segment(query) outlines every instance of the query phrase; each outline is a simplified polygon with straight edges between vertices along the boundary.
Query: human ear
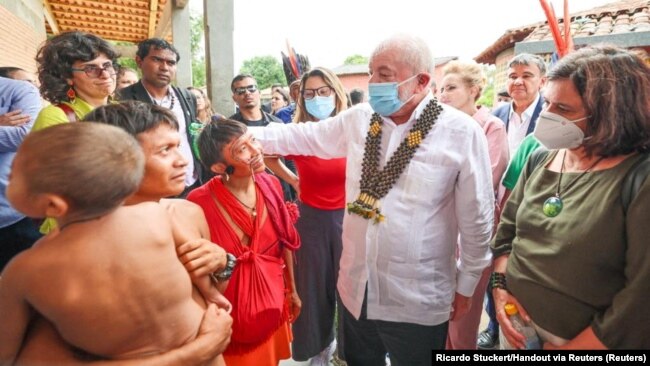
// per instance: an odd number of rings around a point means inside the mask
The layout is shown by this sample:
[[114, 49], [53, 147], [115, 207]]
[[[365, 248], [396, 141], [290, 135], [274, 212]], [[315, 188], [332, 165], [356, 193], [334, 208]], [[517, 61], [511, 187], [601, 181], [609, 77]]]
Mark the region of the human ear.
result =
[[225, 165], [227, 164], [219, 163], [214, 163], [210, 168], [211, 171], [216, 174], [222, 175], [226, 173], [227, 166]]
[[142, 59], [138, 56], [136, 54], [135, 61], [137, 66], [141, 69]]
[[68, 202], [62, 197], [58, 195], [52, 194], [45, 194], [44, 197], [46, 202], [46, 206], [45, 211], [47, 217], [51, 217], [56, 218], [61, 217], [67, 214], [70, 208]]

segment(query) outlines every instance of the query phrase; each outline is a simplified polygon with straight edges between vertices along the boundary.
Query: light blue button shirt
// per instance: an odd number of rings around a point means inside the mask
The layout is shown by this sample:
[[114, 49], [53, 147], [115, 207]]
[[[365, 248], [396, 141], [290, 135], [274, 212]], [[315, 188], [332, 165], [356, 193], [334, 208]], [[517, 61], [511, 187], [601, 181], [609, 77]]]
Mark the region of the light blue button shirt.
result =
[[31, 84], [25, 81], [19, 81], [0, 77], [0, 116], [15, 110], [21, 110], [23, 114], [30, 115], [30, 121], [24, 125], [18, 126], [0, 126], [0, 228], [6, 227], [19, 221], [25, 216], [13, 209], [7, 200], [5, 192], [8, 182], [8, 177], [15, 154], [19, 146], [31, 129], [38, 114], [41, 108], [41, 102], [38, 90]]

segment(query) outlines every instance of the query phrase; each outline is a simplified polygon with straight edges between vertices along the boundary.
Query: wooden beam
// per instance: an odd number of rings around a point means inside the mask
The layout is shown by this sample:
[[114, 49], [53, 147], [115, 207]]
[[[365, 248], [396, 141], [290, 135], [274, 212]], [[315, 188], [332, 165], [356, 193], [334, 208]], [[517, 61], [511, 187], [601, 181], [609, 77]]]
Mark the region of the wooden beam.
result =
[[49, 0], [43, 0], [44, 13], [46, 20], [50, 27], [54, 35], [61, 33], [56, 20], [56, 19], [53, 15], [52, 7], [51, 6]]
[[170, 32], [171, 28], [171, 22], [173, 9], [172, 8], [172, 1], [168, 0], [164, 7], [162, 14], [159, 20], [154, 33], [153, 37], [159, 38], [163, 38]]
[[148, 36], [149, 38], [153, 37], [156, 27], [156, 23], [158, 7], [158, 0], [150, 0], [149, 15], [149, 19]]

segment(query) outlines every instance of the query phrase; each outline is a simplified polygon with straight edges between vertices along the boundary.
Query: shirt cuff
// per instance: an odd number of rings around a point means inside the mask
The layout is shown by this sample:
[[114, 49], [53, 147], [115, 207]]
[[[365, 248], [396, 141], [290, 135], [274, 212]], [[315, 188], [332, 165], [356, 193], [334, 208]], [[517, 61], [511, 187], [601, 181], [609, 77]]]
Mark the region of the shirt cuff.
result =
[[458, 272], [457, 281], [456, 292], [464, 296], [468, 297], [472, 297], [474, 293], [476, 287], [479, 281], [482, 271], [479, 272], [479, 277], [474, 276], [473, 274]]

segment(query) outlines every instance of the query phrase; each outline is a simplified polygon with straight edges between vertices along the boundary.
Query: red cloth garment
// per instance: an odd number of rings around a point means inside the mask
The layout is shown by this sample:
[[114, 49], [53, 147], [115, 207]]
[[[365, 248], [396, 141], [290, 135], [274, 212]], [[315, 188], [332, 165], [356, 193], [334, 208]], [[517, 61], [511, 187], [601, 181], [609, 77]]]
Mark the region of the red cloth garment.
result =
[[[254, 217], [243, 207], [223, 184], [219, 178], [214, 178], [206, 184], [190, 193], [188, 200], [196, 203], [203, 208], [210, 230], [212, 240], [237, 257], [238, 261], [224, 295], [232, 303], [233, 331], [230, 344], [226, 352], [236, 354], [242, 354], [252, 350], [269, 339], [288, 318], [285, 303], [285, 294], [283, 249], [296, 250], [300, 245], [300, 240], [282, 200], [278, 181], [264, 173], [256, 175], [256, 210], [258, 214]], [[250, 239], [247, 246], [242, 244], [237, 234], [217, 206], [216, 199], [233, 221]], [[268, 214], [267, 219], [261, 222], [265, 206]]]
[[311, 156], [288, 156], [285, 158], [294, 160], [298, 172], [300, 189], [300, 200], [309, 206], [324, 210], [335, 210], [345, 208], [346, 204], [345, 197], [346, 158], [330, 159], [323, 159]]

